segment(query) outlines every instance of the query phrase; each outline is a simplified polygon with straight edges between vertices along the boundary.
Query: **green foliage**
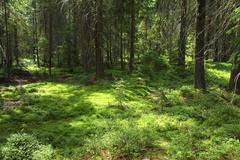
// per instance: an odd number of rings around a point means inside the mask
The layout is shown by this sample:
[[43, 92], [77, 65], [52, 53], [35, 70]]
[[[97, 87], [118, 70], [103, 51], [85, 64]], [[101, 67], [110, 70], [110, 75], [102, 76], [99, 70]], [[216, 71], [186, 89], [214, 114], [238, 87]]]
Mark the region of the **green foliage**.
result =
[[233, 104], [240, 107], [240, 97], [238, 96], [236, 97], [235, 95], [232, 101]]
[[[173, 138], [173, 143], [169, 154], [173, 157], [171, 158], [180, 160], [191, 159], [211, 160], [224, 159], [239, 160], [240, 154], [239, 152], [240, 148], [240, 144], [239, 140], [228, 138], [217, 137], [213, 136], [212, 138], [208, 139], [202, 135], [198, 135], [199, 133], [198, 131], [190, 130], [187, 133], [183, 134], [179, 134], [178, 137]], [[199, 139], [203, 139], [200, 142]]]
[[125, 88], [124, 83], [125, 83], [121, 78], [121, 80], [117, 82], [115, 86], [116, 88], [116, 99], [118, 103], [119, 106], [123, 106], [124, 104], [123, 103], [125, 98], [125, 94], [124, 93], [125, 89], [124, 86]]
[[[1, 94], [3, 101], [23, 101], [22, 107], [5, 112], [0, 110], [0, 145], [4, 143], [9, 135], [23, 130], [28, 133], [38, 135], [38, 139], [43, 142], [57, 148], [56, 153], [58, 159], [83, 159], [86, 157], [92, 157], [92, 159], [114, 159], [121, 158], [130, 159], [141, 158], [178, 159], [221, 159], [237, 160], [239, 145], [240, 129], [239, 124], [240, 112], [239, 107], [233, 105], [227, 100], [232, 98], [232, 94], [220, 88], [220, 84], [224, 84], [228, 81], [231, 64], [224, 63], [212, 64], [206, 63], [208, 70], [209, 90], [206, 92], [195, 91], [192, 86], [192, 68], [186, 67], [186, 72], [179, 72], [182, 70], [170, 69], [152, 73], [157, 75], [150, 81], [148, 76], [138, 73], [130, 76], [123, 72], [112, 70], [114, 77], [123, 77], [115, 82], [105, 81], [100, 81], [93, 85], [87, 86], [84, 84], [86, 76], [73, 73], [69, 77], [67, 81], [63, 81], [60, 76], [54, 76], [53, 78], [40, 82], [29, 84], [23, 86], [26, 90], [25, 95], [15, 91], [14, 87], [3, 87], [4, 92]], [[47, 159], [52, 151], [47, 145], [34, 152], [35, 159]], [[61, 69], [55, 69], [56, 73], [62, 75], [66, 75], [65, 71]], [[236, 105], [240, 96], [236, 94]], [[119, 107], [120, 102], [127, 107]], [[109, 104], [117, 104], [113, 106], [109, 106]], [[154, 151], [154, 156], [150, 155]], [[37, 70], [42, 73], [41, 69]]]
[[144, 151], [153, 147], [155, 141], [158, 137], [157, 136], [156, 131], [152, 130], [154, 128], [148, 127], [144, 128], [140, 128], [133, 124], [119, 124], [119, 126], [114, 126], [113, 130], [109, 131], [105, 134], [103, 136], [94, 138], [95, 139], [90, 139], [88, 143], [89, 144], [88, 148], [93, 151], [94, 151], [93, 154], [99, 154], [101, 150], [108, 150], [110, 153], [112, 157], [132, 157], [132, 158], [140, 154]]
[[54, 154], [55, 154], [51, 146], [40, 145], [38, 150], [35, 151], [32, 156], [34, 157], [31, 159], [36, 160], [53, 160], [54, 158]]
[[147, 52], [147, 53], [143, 55], [142, 60], [141, 60], [143, 64], [141, 67], [141, 72], [146, 75], [150, 76], [150, 77], [154, 75], [154, 72], [158, 72], [167, 68], [168, 67], [166, 59], [162, 56], [161, 57], [158, 53], [154, 52]]
[[184, 86], [180, 88], [181, 95], [186, 98], [193, 98], [194, 95], [192, 87]]
[[4, 160], [37, 160], [40, 158], [43, 160], [52, 160], [53, 158], [54, 153], [52, 148], [49, 146], [42, 145], [40, 142], [38, 142], [36, 138], [31, 135], [29, 135], [24, 133], [22, 134], [14, 134], [10, 136], [7, 140], [6, 144], [1, 148], [2, 155]]
[[204, 141], [202, 145], [203, 148], [205, 148], [205, 150], [204, 152], [200, 152], [198, 153], [200, 158], [203, 159], [209, 160], [216, 159], [230, 159], [239, 160], [240, 158], [240, 151], [239, 153], [240, 147], [240, 141], [235, 139], [230, 138], [214, 137], [212, 139]]
[[230, 62], [231, 61], [233, 65], [233, 69], [237, 69], [239, 67], [240, 63], [240, 52], [236, 51], [238, 52], [233, 53], [230, 58]]

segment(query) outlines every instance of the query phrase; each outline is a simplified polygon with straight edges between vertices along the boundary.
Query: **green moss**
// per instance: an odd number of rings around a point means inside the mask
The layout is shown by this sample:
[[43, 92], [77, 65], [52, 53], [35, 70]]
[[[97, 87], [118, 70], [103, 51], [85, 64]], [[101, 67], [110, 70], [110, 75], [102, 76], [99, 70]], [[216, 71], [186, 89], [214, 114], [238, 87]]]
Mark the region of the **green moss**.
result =
[[[150, 80], [138, 73], [129, 76], [122, 72], [114, 70], [108, 72], [112, 72], [117, 76], [123, 77], [120, 89], [118, 86], [118, 82], [100, 81], [95, 85], [85, 87], [84, 82], [86, 77], [73, 73], [67, 81], [63, 81], [60, 77], [56, 76], [46, 81], [25, 85], [26, 92], [22, 93], [16, 92], [14, 87], [4, 88], [6, 89], [1, 96], [3, 100], [13, 101], [21, 100], [24, 104], [13, 111], [0, 111], [0, 142], [4, 142], [9, 135], [22, 131], [36, 135], [38, 139], [47, 144], [51, 144], [56, 151], [58, 159], [78, 159], [90, 153], [96, 159], [101, 157], [103, 152], [114, 158], [120, 157], [135, 158], [144, 155], [151, 156], [153, 152], [155, 157], [170, 159], [216, 159], [220, 158], [237, 159], [238, 155], [236, 150], [239, 146], [240, 127], [239, 123], [240, 113], [239, 104], [233, 105], [226, 99], [231, 99], [232, 95], [224, 90], [219, 86], [226, 86], [228, 81], [230, 70], [230, 64], [207, 64], [208, 71], [207, 74], [209, 88], [208, 92], [195, 91], [192, 86], [193, 79], [192, 74], [193, 71], [191, 67], [187, 67], [185, 72], [179, 73], [179, 70], [171, 69], [157, 73]], [[61, 69], [54, 69], [56, 73], [68, 74]], [[119, 106], [119, 97], [120, 95], [123, 106]], [[36, 72], [42, 73], [45, 71], [38, 68]], [[240, 97], [236, 95], [235, 99], [239, 99]], [[32, 72], [34, 68], [29, 67]], [[226, 97], [222, 98], [223, 93]]]

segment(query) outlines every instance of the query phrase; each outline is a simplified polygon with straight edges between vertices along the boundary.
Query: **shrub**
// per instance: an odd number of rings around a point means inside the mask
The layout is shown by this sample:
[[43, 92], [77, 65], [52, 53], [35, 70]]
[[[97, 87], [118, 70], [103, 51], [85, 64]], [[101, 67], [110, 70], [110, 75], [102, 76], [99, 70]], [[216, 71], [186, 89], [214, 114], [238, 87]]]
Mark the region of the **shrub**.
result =
[[141, 68], [141, 72], [146, 75], [151, 76], [152, 76], [154, 71], [157, 72], [155, 71], [160, 71], [166, 68], [167, 68], [168, 64], [167, 66], [167, 61], [165, 60], [163, 56], [161, 56], [157, 53], [152, 51], [145, 53], [141, 60], [143, 64], [143, 66]]
[[238, 106], [240, 106], [240, 97], [238, 96], [239, 97], [234, 97], [232, 101], [232, 104]]
[[117, 92], [116, 98], [118, 105], [122, 107], [123, 106], [125, 105], [123, 103], [125, 99], [125, 95], [124, 92], [125, 88], [124, 83], [126, 83], [122, 80], [120, 80], [120, 81], [116, 83], [115, 88], [116, 86], [116, 94]]
[[48, 145], [49, 146], [41, 145], [40, 146], [39, 150], [35, 151], [33, 154], [33, 160], [52, 160], [54, 156], [53, 157], [54, 153], [52, 147]]
[[35, 160], [39, 159], [44, 160], [52, 160], [53, 158], [53, 149], [49, 146], [42, 145], [34, 136], [23, 133], [24, 134], [14, 134], [12, 135], [8, 138], [6, 143], [1, 149], [2, 156], [4, 160]]
[[2, 97], [1, 96], [0, 94], [0, 109], [3, 107], [4, 101]]
[[214, 159], [224, 159], [235, 160], [239, 160], [240, 154], [239, 149], [240, 151], [240, 144], [239, 140], [234, 139], [230, 138], [214, 137], [213, 137], [209, 140], [204, 142], [203, 145], [204, 151], [200, 152], [199, 157], [201, 159], [211, 160]]
[[116, 129], [112, 130], [105, 134], [99, 137], [98, 136], [93, 138], [94, 139], [89, 139], [86, 147], [88, 151], [92, 154], [96, 156], [103, 151], [103, 150], [108, 151], [111, 156], [111, 157], [116, 158], [122, 157], [123, 158], [129, 157], [133, 158], [138, 156], [143, 153], [149, 148], [154, 147], [154, 143], [157, 138], [158, 138], [156, 133], [154, 130], [146, 128], [141, 128], [131, 125], [126, 125], [117, 127]]
[[194, 96], [193, 90], [194, 91], [191, 87], [184, 86], [180, 88], [181, 95], [186, 98], [193, 98]]

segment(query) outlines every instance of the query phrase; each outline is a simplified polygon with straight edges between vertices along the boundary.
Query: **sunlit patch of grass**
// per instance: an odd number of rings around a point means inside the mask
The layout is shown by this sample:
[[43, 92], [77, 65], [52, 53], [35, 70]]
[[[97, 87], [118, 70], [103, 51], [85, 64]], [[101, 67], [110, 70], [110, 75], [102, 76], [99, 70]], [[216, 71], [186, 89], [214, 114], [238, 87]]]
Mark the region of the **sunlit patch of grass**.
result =
[[105, 107], [106, 106], [110, 103], [114, 102], [115, 100], [115, 99], [114, 95], [113, 95], [109, 93], [93, 93], [91, 94], [87, 97], [88, 101], [94, 105], [95, 106]]
[[227, 86], [228, 81], [229, 82], [231, 70], [231, 65], [229, 64], [220, 63], [218, 64], [209, 64], [211, 63], [207, 64], [207, 74], [208, 72], [207, 76], [208, 80], [209, 81], [214, 85]]

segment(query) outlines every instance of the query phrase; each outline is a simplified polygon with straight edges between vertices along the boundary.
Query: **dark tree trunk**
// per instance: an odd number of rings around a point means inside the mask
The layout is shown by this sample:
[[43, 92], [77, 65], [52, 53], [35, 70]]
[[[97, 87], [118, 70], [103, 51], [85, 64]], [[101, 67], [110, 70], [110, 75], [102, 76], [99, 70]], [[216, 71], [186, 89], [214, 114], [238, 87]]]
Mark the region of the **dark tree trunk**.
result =
[[123, 1], [120, 1], [120, 52], [121, 66], [122, 71], [124, 69], [124, 65], [123, 52], [123, 24], [124, 14]]
[[[48, 39], [49, 39], [48, 28], [48, 24], [49, 18], [47, 9], [44, 9], [43, 13], [44, 21], [44, 30], [45, 38]], [[48, 59], [47, 60], [49, 50], [47, 46], [44, 46], [43, 61], [43, 66], [46, 67], [47, 67]]]
[[74, 65], [78, 65], [79, 63], [78, 44], [78, 12], [77, 7], [74, 7], [73, 12], [73, 32], [74, 30], [73, 34], [74, 32], [73, 39], [73, 53], [74, 61]]
[[38, 25], [37, 10], [37, 1], [35, 0], [33, 2], [33, 10], [34, 8], [33, 15], [33, 40], [34, 44], [33, 48], [34, 54], [34, 58], [36, 55], [37, 65], [39, 68], [40, 66], [39, 52], [38, 47]]
[[216, 14], [215, 17], [214, 29], [215, 35], [214, 40], [215, 38], [214, 45], [214, 59], [213, 57], [214, 62], [219, 62], [220, 60], [220, 37], [219, 35], [221, 30], [220, 29], [220, 23], [221, 19], [220, 16], [221, 0], [216, 0], [214, 1], [215, 3], [215, 9], [216, 7], [215, 14]]
[[109, 46], [110, 44], [109, 48], [110, 46], [109, 51], [109, 59], [111, 67], [113, 64], [112, 52], [113, 46], [113, 38], [112, 40], [113, 35], [112, 37], [113, 33], [110, 25], [110, 42]]
[[4, 32], [2, 28], [0, 28], [0, 68], [2, 68], [4, 64], [4, 55], [3, 44], [3, 40], [4, 36], [3, 38], [3, 32]]
[[205, 12], [206, 0], [197, 0], [197, 13], [196, 32], [196, 39], [195, 58], [195, 88], [198, 89], [204, 89], [206, 88], [205, 79], [204, 59], [204, 41], [205, 17]]
[[178, 62], [179, 66], [185, 67], [185, 60], [186, 50], [186, 46], [187, 30], [187, 0], [182, 0], [181, 11], [182, 9], [181, 14], [181, 26], [180, 31], [179, 48], [179, 60]]
[[20, 65], [19, 62], [19, 51], [20, 53], [19, 48], [18, 37], [18, 33], [17, 26], [14, 26], [14, 49], [15, 57], [16, 65], [19, 66]]
[[232, 90], [236, 91], [236, 93], [240, 94], [240, 64], [237, 68], [233, 68], [231, 72], [231, 75], [229, 83], [229, 89]]
[[49, 44], [48, 48], [49, 46], [48, 53], [48, 64], [49, 74], [51, 77], [52, 73], [52, 60], [53, 44], [53, 17], [52, 13], [53, 15], [52, 10], [52, 1], [49, 1], [49, 42], [48, 46]]
[[[73, 32], [67, 31], [66, 34], [65, 39], [66, 49], [65, 47], [65, 52], [67, 64], [68, 69], [71, 71], [73, 68], [73, 62], [74, 58], [73, 58], [75, 46], [74, 47], [73, 41], [74, 37], [72, 36], [76, 36], [71, 33]], [[69, 3], [68, 8], [68, 14], [71, 15], [72, 9], [71, 11], [71, 6]], [[71, 24], [72, 22], [73, 21], [69, 20], [66, 22]], [[74, 20], [74, 17], [73, 18]]]
[[135, 0], [131, 0], [131, 33], [130, 40], [131, 38], [130, 47], [130, 55], [129, 68], [131, 74], [133, 71], [134, 60], [135, 52], [135, 31], [136, 33], [135, 24]]
[[5, 46], [6, 50], [6, 66], [8, 77], [10, 77], [11, 67], [12, 67], [11, 60], [11, 53], [9, 47], [10, 47], [9, 44], [9, 37], [8, 22], [8, 15], [7, 2], [8, 1], [4, 0], [4, 15], [5, 25], [5, 29], [6, 35], [5, 33], [6, 39], [6, 48]]
[[109, 24], [108, 29], [108, 34], [107, 38], [108, 36], [107, 49], [107, 64], [109, 68], [112, 64], [111, 63], [111, 53], [112, 47], [111, 45], [112, 41], [111, 43], [112, 35], [111, 31], [112, 32], [111, 30], [112, 28], [111, 29], [111, 24]]
[[95, 33], [95, 42], [96, 66], [96, 77], [99, 78], [104, 78], [104, 67], [103, 62], [102, 45], [102, 37], [103, 21], [102, 23], [103, 17], [103, 0], [96, 0], [96, 16]]
[[213, 37], [214, 39], [213, 34], [213, 24], [212, 26], [213, 20], [213, 13], [212, 8], [214, 4], [214, 0], [207, 0], [207, 8], [206, 15], [207, 13], [206, 22], [206, 31], [205, 40], [206, 42], [205, 47], [205, 59], [208, 60], [212, 54], [213, 46]]

